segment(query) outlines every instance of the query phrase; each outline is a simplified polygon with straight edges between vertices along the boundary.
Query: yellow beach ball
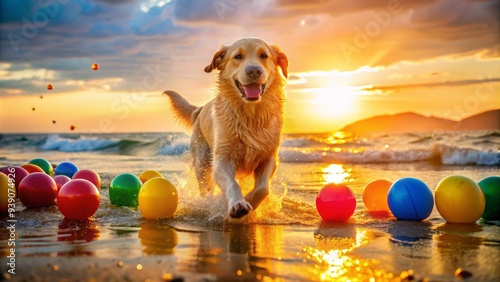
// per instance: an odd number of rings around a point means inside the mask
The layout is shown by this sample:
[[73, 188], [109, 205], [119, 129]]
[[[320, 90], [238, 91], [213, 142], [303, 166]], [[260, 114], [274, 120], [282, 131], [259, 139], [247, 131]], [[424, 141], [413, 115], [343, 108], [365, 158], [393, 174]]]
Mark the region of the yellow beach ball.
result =
[[153, 170], [147, 170], [143, 172], [138, 176], [142, 183], [144, 183], [148, 180], [152, 178], [159, 177], [163, 178], [163, 175], [157, 171]]
[[[0, 202], [0, 214], [7, 214], [8, 212], [9, 198], [12, 198], [15, 200], [16, 196], [15, 192], [16, 190], [14, 184], [9, 183], [9, 177], [5, 174], [0, 172], [0, 191], [1, 195]], [[11, 193], [10, 197], [9, 197], [9, 193]]]
[[452, 223], [475, 223], [483, 214], [485, 207], [485, 197], [482, 190], [476, 182], [464, 176], [448, 176], [439, 182], [435, 191], [435, 201], [437, 210], [446, 221]]
[[153, 219], [169, 218], [172, 217], [176, 210], [178, 205], [178, 195], [177, 190], [171, 182], [161, 177], [157, 177], [150, 179], [144, 183], [139, 192], [138, 198], [139, 208], [144, 218]]

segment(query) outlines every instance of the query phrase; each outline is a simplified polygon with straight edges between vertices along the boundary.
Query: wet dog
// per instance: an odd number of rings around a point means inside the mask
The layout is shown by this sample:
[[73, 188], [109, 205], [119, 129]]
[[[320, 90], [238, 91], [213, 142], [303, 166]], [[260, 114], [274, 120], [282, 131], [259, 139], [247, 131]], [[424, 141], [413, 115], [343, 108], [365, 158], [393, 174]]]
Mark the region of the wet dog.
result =
[[[224, 46], [214, 54], [212, 61], [204, 70], [208, 73], [218, 69], [218, 91], [216, 97], [202, 107], [193, 106], [175, 91], [164, 91], [170, 98], [173, 109], [180, 120], [193, 128], [190, 146], [201, 194], [205, 194], [211, 190], [213, 181], [222, 189], [227, 199], [229, 216], [233, 218], [243, 217], [259, 205], [269, 193], [270, 181], [277, 167], [277, 157], [283, 124], [283, 87], [288, 74], [288, 58], [276, 45], [269, 45], [261, 39], [253, 38], [243, 38], [228, 46]], [[253, 175], [255, 179], [255, 186], [247, 195], [243, 196], [241, 189], [235, 178], [237, 174]]]

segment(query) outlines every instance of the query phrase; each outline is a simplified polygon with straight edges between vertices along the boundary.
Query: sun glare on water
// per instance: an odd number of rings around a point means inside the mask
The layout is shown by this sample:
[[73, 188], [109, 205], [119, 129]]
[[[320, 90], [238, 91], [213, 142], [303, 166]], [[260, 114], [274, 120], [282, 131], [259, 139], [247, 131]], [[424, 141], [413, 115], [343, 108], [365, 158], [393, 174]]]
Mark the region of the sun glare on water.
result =
[[321, 169], [323, 175], [324, 184], [333, 183], [339, 184], [347, 181], [347, 180], [350, 176], [350, 169], [344, 168], [342, 164], [331, 164]]
[[[376, 260], [368, 260], [355, 258], [351, 253], [355, 250], [367, 244], [371, 239], [366, 229], [358, 228], [354, 228], [351, 230], [344, 230], [343, 237], [340, 233], [336, 235], [326, 234], [322, 234], [320, 230], [315, 236], [316, 246], [304, 248], [303, 251], [308, 255], [308, 259], [312, 260], [316, 264], [316, 268], [312, 271], [313, 276], [318, 278], [322, 281], [391, 281], [395, 278], [393, 274], [387, 272], [380, 268], [380, 262]], [[362, 280], [361, 277], [370, 277], [369, 280]]]

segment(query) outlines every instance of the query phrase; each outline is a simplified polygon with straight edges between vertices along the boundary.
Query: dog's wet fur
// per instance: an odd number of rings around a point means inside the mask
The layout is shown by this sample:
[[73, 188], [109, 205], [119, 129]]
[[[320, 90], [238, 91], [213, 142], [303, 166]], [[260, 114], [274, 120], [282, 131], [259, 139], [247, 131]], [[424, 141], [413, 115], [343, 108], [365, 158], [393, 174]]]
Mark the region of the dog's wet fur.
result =
[[[190, 146], [201, 195], [211, 191], [215, 182], [225, 194], [228, 205], [228, 215], [233, 218], [240, 218], [257, 208], [269, 193], [270, 181], [277, 167], [277, 157], [283, 124], [283, 104], [284, 100], [283, 87], [288, 74], [288, 58], [276, 45], [269, 45], [261, 39], [253, 38], [243, 38], [228, 46], [224, 46], [214, 54], [212, 61], [204, 70], [208, 73], [218, 69], [218, 91], [216, 97], [202, 107], [193, 106], [175, 91], [164, 91], [170, 98], [173, 110], [179, 119], [193, 129]], [[247, 195], [243, 196], [241, 189], [235, 178], [237, 174], [253, 175], [255, 179], [255, 186]]]

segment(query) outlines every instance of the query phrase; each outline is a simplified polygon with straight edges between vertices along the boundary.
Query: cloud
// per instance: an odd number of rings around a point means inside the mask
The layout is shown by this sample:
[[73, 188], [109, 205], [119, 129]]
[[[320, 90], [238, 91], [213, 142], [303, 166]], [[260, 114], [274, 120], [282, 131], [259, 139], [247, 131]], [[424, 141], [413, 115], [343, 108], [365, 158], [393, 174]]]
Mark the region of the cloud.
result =
[[302, 85], [307, 83], [308, 81], [303, 77], [296, 75], [292, 75], [294, 74], [290, 75], [289, 75], [287, 83], [289, 85]]
[[[185, 34], [196, 36], [197, 31], [189, 32], [185, 28], [174, 25], [169, 14], [173, 12], [167, 2], [156, 3], [145, 12], [139, 9], [140, 1], [93, 1], [65, 0], [29, 1], [23, 2], [30, 8], [20, 9], [16, 1], [7, 0], [0, 3], [2, 14], [9, 9], [13, 11], [12, 16], [8, 17], [0, 22], [0, 60], [10, 64], [9, 71], [22, 68], [34, 71], [43, 69], [57, 72], [57, 77], [49, 82], [65, 85], [65, 80], [92, 80], [98, 76], [102, 79], [122, 78], [124, 83], [115, 86], [114, 91], [128, 90], [135, 85], [142, 85], [141, 81], [146, 74], [145, 67], [155, 68], [162, 62], [162, 74], [173, 68], [174, 54], [179, 47], [186, 43]], [[32, 81], [28, 80], [9, 83], [5, 80], [0, 81], [0, 95], [4, 94], [1, 89], [9, 89], [15, 85], [27, 94], [32, 93], [40, 85], [48, 82], [35, 76]], [[90, 83], [81, 87], [68, 85], [63, 88], [69, 91], [93, 87]], [[91, 63], [99, 63], [102, 69], [97, 72], [90, 71]], [[53, 6], [41, 6], [41, 3], [52, 3]], [[36, 19], [48, 19], [42, 22]]]
[[[309, 57], [297, 59], [299, 64], [307, 67], [320, 64], [320, 60], [327, 60], [332, 64], [336, 64], [339, 69], [354, 69], [367, 64], [373, 66], [387, 66], [400, 61], [415, 61], [453, 55], [457, 57], [480, 53], [484, 58], [499, 56], [500, 42], [498, 38], [499, 31], [498, 10], [500, 9], [498, 0], [480, 1], [454, 0], [424, 1], [279, 1], [278, 5], [294, 12], [298, 22], [302, 22], [304, 15], [314, 14], [321, 19], [319, 24], [309, 27], [307, 25], [293, 33], [299, 34], [293, 42], [304, 52], [314, 48], [317, 61], [311, 61]], [[390, 3], [398, 4], [392, 7]]]
[[175, 18], [179, 21], [188, 24], [199, 23], [222, 24], [232, 24], [243, 25], [258, 24], [260, 20], [266, 19], [265, 15], [272, 13], [276, 7], [273, 0], [209, 0], [205, 1], [193, 0], [178, 0], [174, 2], [175, 4]]
[[412, 9], [437, 2], [437, 0], [423, 0], [419, 1], [405, 0], [394, 0], [390, 1], [386, 0], [376, 0], [366, 1], [362, 0], [340, 1], [330, 1], [316, 0], [312, 1], [306, 0], [279, 0], [277, 3], [277, 9], [282, 9], [293, 10], [299, 13], [326, 13], [337, 16], [376, 10], [386, 10], [393, 6], [399, 6], [404, 10]]
[[[319, 14], [322, 19], [322, 23], [313, 27], [305, 27], [295, 32], [300, 34], [294, 41], [303, 52], [314, 48], [317, 61], [311, 61], [308, 57], [299, 59], [299, 65], [306, 66], [319, 65], [321, 60], [337, 65], [339, 69], [353, 69], [363, 65], [378, 66], [386, 66], [402, 61], [414, 61], [425, 60], [445, 56], [454, 56], [459, 57], [474, 54], [480, 54], [492, 58], [500, 46], [498, 38], [499, 31], [497, 14], [492, 13], [496, 1], [472, 2], [463, 0], [459, 1], [440, 0], [442, 1], [410, 2], [400, 0], [401, 6], [396, 9], [390, 10], [382, 5], [375, 9], [373, 5], [368, 5], [374, 9], [362, 9], [356, 5], [337, 16], [327, 14], [331, 9], [324, 9], [323, 14]], [[461, 6], [451, 10], [450, 6]], [[348, 5], [348, 1], [342, 1]], [[467, 15], [473, 12], [473, 16]]]
[[61, 59], [63, 58], [57, 59], [58, 58], [45, 62], [37, 62], [30, 64], [31, 68], [39, 69], [40, 68], [45, 68], [53, 70], [62, 71], [75, 70], [82, 69], [82, 66], [86, 66], [90, 68], [92, 62], [87, 58], [69, 58]]
[[415, 37], [424, 37], [428, 42], [435, 41], [442, 42], [454, 46], [455, 53], [475, 51], [479, 49], [493, 49], [500, 46], [498, 38], [499, 30], [498, 12], [500, 9], [499, 1], [464, 1], [442, 0], [425, 9], [417, 10], [413, 13], [410, 21], [414, 28], [416, 34]]
[[482, 84], [483, 85], [487, 84], [500, 82], [500, 77], [495, 78], [481, 79], [471, 79], [451, 81], [446, 81], [426, 83], [412, 84], [395, 85], [381, 86], [372, 86], [366, 87], [360, 90], [381, 93], [391, 93], [398, 92], [405, 89], [422, 88], [450, 87]]
[[[240, 37], [255, 36], [280, 45], [289, 57], [291, 71], [297, 73], [314, 71], [342, 71], [355, 70], [367, 65], [371, 67], [387, 66], [403, 61], [428, 60], [442, 56], [457, 57], [480, 53], [485, 58], [497, 56], [499, 47], [497, 10], [500, 1], [436, 0], [417, 1], [403, 0], [344, 1], [268, 0], [209, 0], [205, 1], [185, 0], [84, 0], [1, 0], [0, 5], [0, 60], [11, 65], [7, 70], [13, 72], [20, 69], [56, 71], [55, 83], [64, 84], [64, 80], [81, 81], [122, 78], [123, 83], [113, 84], [112, 91], [124, 91], [141, 84], [144, 77], [148, 75], [146, 68], [160, 68], [163, 79], [157, 86], [160, 91], [188, 81], [201, 85], [210, 85], [213, 76], [207, 76], [202, 70], [220, 44], [229, 44]], [[21, 93], [29, 93], [47, 81], [34, 77], [32, 81], [17, 81]], [[0, 95], [7, 95], [2, 90], [17, 85], [0, 80]], [[101, 70], [92, 73], [89, 66], [95, 62], [101, 64]], [[350, 53], [341, 47], [351, 46]], [[365, 43], [359, 45], [362, 36]], [[72, 89], [79, 90], [87, 86], [83, 86]], [[305, 83], [300, 79], [293, 82]]]
[[136, 2], [136, 0], [96, 0], [96, 2], [100, 2], [112, 5], [121, 5], [125, 4], [132, 3]]

